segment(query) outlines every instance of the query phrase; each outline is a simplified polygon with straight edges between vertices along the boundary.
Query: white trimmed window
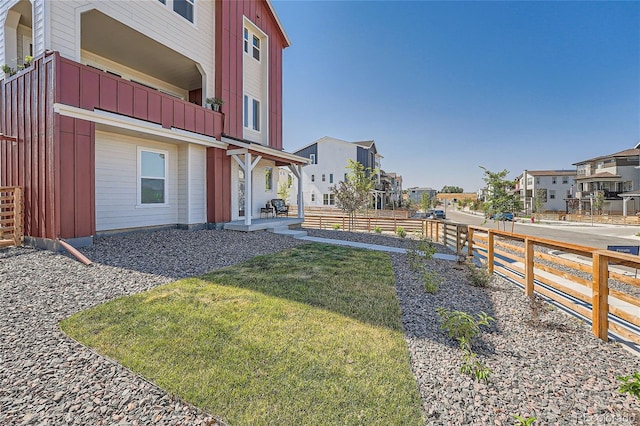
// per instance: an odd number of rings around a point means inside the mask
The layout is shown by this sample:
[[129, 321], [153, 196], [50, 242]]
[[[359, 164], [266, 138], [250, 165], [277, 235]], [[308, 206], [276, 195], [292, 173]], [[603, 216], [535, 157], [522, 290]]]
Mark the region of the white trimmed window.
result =
[[324, 174], [322, 174], [321, 178], [322, 182], [325, 182], [326, 180], [326, 175]]
[[335, 201], [333, 192], [328, 194], [323, 194], [323, 205], [335, 205]]
[[549, 198], [551, 199], [555, 199], [555, 190], [550, 190], [549, 193]]
[[310, 157], [310, 163], [312, 164], [316, 164], [316, 155], [314, 154], [310, 154], [309, 159]]
[[313, 173], [311, 176], [311, 182], [315, 182], [315, 176]]
[[138, 147], [138, 205], [167, 205], [167, 166], [168, 152], [159, 150]]
[[311, 201], [314, 202], [315, 202], [315, 193], [312, 192], [311, 195]]
[[189, 21], [193, 23], [194, 21], [194, 14], [195, 0], [173, 0], [173, 10], [177, 13], [182, 16]]
[[554, 175], [554, 177], [552, 177], [552, 184], [556, 184], [557, 183], [557, 179]]
[[[256, 60], [260, 62], [261, 49], [262, 41], [260, 37], [253, 31], [246, 27], [243, 27], [243, 49], [244, 53], [249, 54]], [[251, 52], [248, 50], [251, 49]]]
[[253, 131], [260, 132], [261, 126], [261, 116], [260, 101], [254, 98], [244, 94], [243, 99], [243, 124], [245, 128], [249, 128]]
[[265, 190], [270, 192], [273, 188], [273, 171], [271, 167], [265, 167]]
[[330, 174], [329, 177], [329, 183], [333, 183], [334, 182], [333, 175], [334, 174]]

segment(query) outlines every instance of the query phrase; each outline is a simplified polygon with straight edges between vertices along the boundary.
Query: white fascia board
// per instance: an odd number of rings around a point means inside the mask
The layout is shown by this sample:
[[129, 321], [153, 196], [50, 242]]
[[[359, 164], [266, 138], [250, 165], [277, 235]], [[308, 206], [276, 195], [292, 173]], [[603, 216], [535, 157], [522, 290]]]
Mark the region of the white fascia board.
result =
[[146, 134], [152, 136], [156, 136], [203, 146], [227, 149], [228, 143], [217, 141], [215, 138], [175, 128], [167, 129], [158, 124], [121, 115], [104, 111], [92, 111], [63, 104], [54, 103], [54, 112], [59, 113], [60, 115], [84, 120]]
[[293, 154], [271, 148], [263, 145], [255, 144], [251, 144], [223, 137], [221, 138], [224, 143], [238, 146], [239, 147], [264, 154], [281, 158], [283, 160], [288, 160], [293, 162], [306, 164], [310, 164], [310, 159]]
[[285, 39], [287, 46], [291, 46], [291, 42], [280, 20], [273, 7], [271, 0], [266, 0], [266, 2], [272, 14], [273, 15], [280, 30]]

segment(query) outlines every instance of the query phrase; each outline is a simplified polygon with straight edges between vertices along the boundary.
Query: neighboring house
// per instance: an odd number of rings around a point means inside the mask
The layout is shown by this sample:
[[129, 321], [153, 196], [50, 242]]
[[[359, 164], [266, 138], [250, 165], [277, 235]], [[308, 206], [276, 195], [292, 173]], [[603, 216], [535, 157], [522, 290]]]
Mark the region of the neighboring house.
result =
[[626, 200], [623, 204], [623, 193], [632, 193], [640, 188], [638, 170], [640, 149], [633, 148], [575, 163], [577, 170], [577, 189], [576, 196], [579, 201], [579, 211], [584, 212], [590, 212], [592, 207], [592, 199], [596, 197], [599, 191], [605, 199], [600, 210], [613, 214], [625, 214], [629, 212], [637, 212], [640, 208], [634, 196], [624, 197]]
[[[0, 186], [22, 186], [25, 190], [25, 233], [34, 244], [49, 245], [60, 237], [79, 245], [90, 244], [95, 234], [125, 229], [161, 226], [199, 227], [216, 226], [242, 218], [247, 226], [269, 199], [277, 197], [277, 166], [289, 165], [298, 175], [306, 159], [282, 151], [282, 50], [291, 44], [269, 0], [224, 1], [220, 0], [171, 0], [145, 1], [91, 0], [3, 0], [0, 4], [0, 61], [17, 70], [26, 55], [34, 55], [33, 64], [0, 82]], [[220, 113], [206, 107], [206, 98], [217, 97], [225, 101]]]
[[424, 193], [430, 198], [435, 198], [439, 192], [437, 190], [427, 187], [412, 187], [407, 190], [409, 199], [414, 205], [418, 205], [421, 201]]
[[574, 198], [575, 194], [576, 170], [540, 170], [536, 171], [524, 170], [524, 172], [516, 178], [516, 185], [515, 190], [520, 196], [520, 200], [522, 208], [526, 215], [536, 211], [536, 200], [538, 197], [540, 203], [541, 211], [563, 211], [568, 212], [572, 207], [570, 201]]
[[[329, 188], [344, 180], [349, 171], [347, 168], [348, 160], [356, 161], [362, 164], [366, 170], [380, 170], [380, 161], [382, 157], [377, 151], [374, 141], [349, 142], [326, 136], [293, 152], [293, 154], [310, 159], [310, 163], [302, 169], [303, 178], [302, 191], [304, 205], [312, 207], [335, 207], [335, 197]], [[291, 197], [295, 197], [298, 192], [298, 182], [295, 182]], [[376, 189], [380, 189], [380, 176], [378, 172]], [[297, 204], [297, 199], [291, 198], [292, 204]]]

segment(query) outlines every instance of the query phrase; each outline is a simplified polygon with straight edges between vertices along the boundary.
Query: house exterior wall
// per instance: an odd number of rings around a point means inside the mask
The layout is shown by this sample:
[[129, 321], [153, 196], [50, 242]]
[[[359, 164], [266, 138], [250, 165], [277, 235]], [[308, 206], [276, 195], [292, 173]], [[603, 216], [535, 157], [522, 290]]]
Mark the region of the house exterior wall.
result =
[[[190, 22], [159, 1], [82, 0], [72, 0], [58, 1], [46, 0], [49, 22], [50, 38], [45, 45], [46, 49], [59, 51], [62, 56], [77, 61], [81, 61], [80, 13], [95, 9], [148, 37], [191, 59], [202, 67], [206, 76], [207, 86], [213, 88], [215, 79], [214, 70], [214, 56], [213, 43], [215, 35], [215, 10], [214, 3], [210, 1], [196, 1], [194, 7], [194, 23]], [[211, 96], [214, 90], [210, 90]]]
[[262, 118], [268, 129], [268, 139], [262, 141], [271, 148], [282, 150], [282, 52], [288, 43], [266, 1], [258, 1], [217, 1], [215, 13], [217, 35], [215, 41], [215, 60], [216, 64], [215, 95], [225, 100], [226, 117], [225, 133], [236, 138], [243, 138], [244, 133], [243, 118], [243, 30], [245, 17], [265, 34], [268, 39], [268, 51], [261, 52], [268, 57], [266, 89], [268, 99], [263, 99], [267, 116]]
[[[178, 224], [178, 150], [175, 145], [156, 142], [151, 140], [104, 132], [96, 132], [95, 150], [96, 154], [95, 176], [96, 208], [96, 231], [100, 231], [148, 226]], [[137, 151], [138, 147], [154, 149], [166, 151], [168, 166], [166, 183], [167, 187], [167, 206], [141, 206], [138, 200], [137, 182], [138, 178], [138, 156]]]
[[[329, 188], [339, 182], [344, 180], [344, 174], [348, 172], [346, 168], [349, 159], [357, 161], [358, 146], [336, 139], [328, 138], [316, 144], [316, 164], [309, 164], [302, 168], [303, 176], [303, 191], [304, 205], [311, 207], [324, 207], [323, 195], [331, 192]], [[297, 183], [289, 197], [297, 198]], [[333, 174], [333, 183], [330, 182], [330, 175]], [[325, 182], [321, 181], [323, 173], [325, 176]], [[312, 193], [315, 199], [312, 202]]]

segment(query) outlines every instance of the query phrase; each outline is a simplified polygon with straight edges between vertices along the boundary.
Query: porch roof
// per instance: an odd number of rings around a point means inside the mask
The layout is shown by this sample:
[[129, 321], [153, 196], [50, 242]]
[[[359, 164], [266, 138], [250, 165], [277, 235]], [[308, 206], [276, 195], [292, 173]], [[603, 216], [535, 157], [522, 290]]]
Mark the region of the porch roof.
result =
[[245, 140], [242, 140], [222, 134], [221, 141], [228, 144], [228, 150], [239, 149], [244, 149], [250, 153], [259, 155], [266, 159], [274, 160], [278, 165], [299, 164], [310, 164], [311, 159], [286, 152], [253, 142]]

